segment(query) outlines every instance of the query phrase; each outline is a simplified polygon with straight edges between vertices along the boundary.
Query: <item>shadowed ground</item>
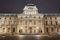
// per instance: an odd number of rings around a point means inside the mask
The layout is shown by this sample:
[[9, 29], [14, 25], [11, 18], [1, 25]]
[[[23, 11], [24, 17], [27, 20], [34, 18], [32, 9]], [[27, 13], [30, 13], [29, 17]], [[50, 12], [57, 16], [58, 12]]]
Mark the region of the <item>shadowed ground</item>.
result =
[[0, 40], [60, 40], [60, 36], [55, 36], [51, 37], [45, 36], [40, 37], [32, 36], [26, 36], [22, 37], [16, 36], [0, 36]]

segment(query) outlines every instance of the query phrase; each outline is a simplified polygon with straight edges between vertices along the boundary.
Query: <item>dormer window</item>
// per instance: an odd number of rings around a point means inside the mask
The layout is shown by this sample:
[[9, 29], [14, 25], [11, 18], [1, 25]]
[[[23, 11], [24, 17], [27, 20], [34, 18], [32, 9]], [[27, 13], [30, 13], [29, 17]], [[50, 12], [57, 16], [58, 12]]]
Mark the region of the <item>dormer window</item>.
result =
[[30, 9], [34, 9], [31, 7], [27, 8]]

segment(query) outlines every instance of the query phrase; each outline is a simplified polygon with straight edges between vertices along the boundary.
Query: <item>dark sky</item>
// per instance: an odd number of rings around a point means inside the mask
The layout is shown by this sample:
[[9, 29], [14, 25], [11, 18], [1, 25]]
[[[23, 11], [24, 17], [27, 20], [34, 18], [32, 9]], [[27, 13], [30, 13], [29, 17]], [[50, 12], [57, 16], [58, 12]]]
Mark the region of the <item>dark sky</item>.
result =
[[39, 12], [46, 13], [58, 13], [56, 12], [60, 13], [60, 0], [0, 0], [0, 13], [17, 13], [22, 12], [23, 9], [26, 4], [31, 3], [35, 4], [38, 8], [39, 10]]

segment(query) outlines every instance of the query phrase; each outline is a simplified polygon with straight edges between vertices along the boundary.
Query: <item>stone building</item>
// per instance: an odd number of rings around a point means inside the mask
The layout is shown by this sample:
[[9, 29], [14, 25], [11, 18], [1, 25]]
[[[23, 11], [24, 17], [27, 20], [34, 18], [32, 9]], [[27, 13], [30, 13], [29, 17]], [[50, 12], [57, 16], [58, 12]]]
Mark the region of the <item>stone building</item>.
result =
[[7, 13], [1, 14], [0, 12], [0, 33], [1, 35], [6, 34], [12, 34], [10, 35], [15, 34], [19, 35], [24, 34], [32, 34], [45, 35], [53, 35], [51, 34], [56, 35], [60, 35], [60, 15], [57, 15], [57, 13], [55, 14], [51, 14], [45, 13], [47, 14], [39, 13], [37, 7], [36, 6], [32, 4], [29, 4], [25, 6], [22, 13], [18, 13], [12, 14], [14, 13]]

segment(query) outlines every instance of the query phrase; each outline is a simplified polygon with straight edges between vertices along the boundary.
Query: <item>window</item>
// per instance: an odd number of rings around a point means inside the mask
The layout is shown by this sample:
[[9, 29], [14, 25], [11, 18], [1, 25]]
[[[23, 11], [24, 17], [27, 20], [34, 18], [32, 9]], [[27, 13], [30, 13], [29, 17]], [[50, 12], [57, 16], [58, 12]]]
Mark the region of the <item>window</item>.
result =
[[6, 18], [5, 17], [5, 19], [6, 19]]
[[50, 20], [52, 18], [50, 17], [46, 17], [46, 19]]
[[53, 32], [53, 28], [51, 28], [52, 33]]
[[57, 21], [52, 21], [52, 25], [57, 25]]
[[25, 21], [26, 26], [27, 25], [27, 21]]
[[14, 21], [12, 19], [11, 24], [14, 24]]
[[29, 22], [32, 22], [32, 20], [29, 20]]
[[57, 32], [59, 32], [59, 28], [57, 28]]
[[20, 29], [19, 32], [22, 33], [22, 29]]
[[5, 28], [3, 28], [3, 33], [5, 30]]
[[29, 20], [29, 24], [32, 24], [32, 20]]
[[32, 30], [32, 27], [29, 27], [30, 30]]
[[0, 19], [1, 19], [1, 18], [0, 17]]
[[35, 15], [34, 18], [36, 18]]
[[58, 25], [60, 25], [60, 20], [57, 21]]
[[41, 32], [42, 34], [42, 29]]
[[22, 22], [22, 20], [19, 21]]
[[41, 21], [42, 20], [39, 20], [39, 24]]
[[24, 31], [27, 32], [27, 30]]
[[57, 19], [57, 17], [54, 18]]
[[32, 30], [29, 30], [29, 33], [32, 33]]
[[44, 18], [47, 19], [47, 17]]
[[52, 19], [52, 17], [49, 18]]
[[27, 28], [27, 26], [24, 27]]
[[21, 29], [23, 29], [22, 25], [20, 28]]
[[55, 21], [55, 22], [57, 26], [57, 21]]
[[52, 26], [52, 21], [50, 21], [51, 23]]
[[27, 18], [27, 17], [28, 16], [24, 17]]
[[21, 25], [22, 24], [22, 20], [20, 20]]
[[40, 20], [40, 15], [39, 18]]
[[46, 22], [48, 23], [46, 24], [51, 25], [51, 22], [49, 21]]
[[5, 30], [5, 28], [2, 29]]
[[47, 25], [47, 21], [46, 20], [45, 25]]
[[32, 33], [32, 27], [29, 27], [29, 32]]
[[39, 29], [39, 27], [36, 27], [36, 29]]
[[9, 24], [9, 22], [10, 21], [6, 20], [4, 21], [5, 25]]
[[21, 18], [22, 20], [22, 17]]
[[36, 25], [36, 21], [34, 21], [34, 25]]
[[34, 34], [36, 31], [37, 30], [34, 30]]
[[15, 32], [15, 28], [13, 28], [12, 32]]
[[54, 21], [51, 23], [54, 25], [56, 25], [56, 22]]
[[39, 33], [42, 33], [42, 30], [39, 30]]
[[10, 19], [11, 21], [11, 16]]
[[60, 17], [57, 17], [57, 20], [60, 20]]
[[12, 22], [15, 24], [18, 22], [16, 20]]
[[9, 33], [10, 29], [9, 27], [7, 31], [8, 31]]
[[48, 32], [48, 28], [46, 28], [46, 32]]

